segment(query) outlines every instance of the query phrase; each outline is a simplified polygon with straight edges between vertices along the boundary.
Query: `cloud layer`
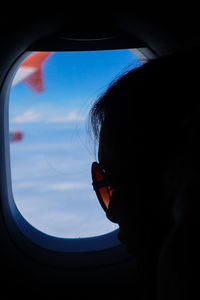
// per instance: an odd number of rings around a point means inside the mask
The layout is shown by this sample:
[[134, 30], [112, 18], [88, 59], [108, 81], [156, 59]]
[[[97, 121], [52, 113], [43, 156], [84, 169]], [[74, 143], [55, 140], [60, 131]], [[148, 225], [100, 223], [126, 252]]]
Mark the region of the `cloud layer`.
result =
[[17, 116], [11, 120], [11, 122], [16, 123], [24, 123], [33, 122], [37, 122], [41, 120], [41, 113], [36, 111], [35, 109], [29, 109], [27, 110], [23, 113], [22, 114]]
[[[64, 116], [62, 111], [62, 115], [55, 116], [48, 118], [50, 117], [45, 117], [45, 113], [40, 112], [33, 108], [31, 108], [13, 118], [10, 122], [15, 123], [23, 123], [38, 122], [43, 121], [41, 122], [54, 123], [59, 123], [78, 122], [76, 121], [81, 122], [85, 121], [85, 116], [80, 115], [77, 111], [73, 110], [65, 115]], [[46, 112], [46, 116], [48, 113], [49, 112]]]
[[59, 117], [60, 116], [52, 118], [47, 121], [49, 122], [54, 122], [52, 123], [59, 122], [69, 122], [84, 121], [85, 119], [85, 117], [80, 115], [75, 111], [71, 111], [70, 113], [65, 116], [61, 117], [63, 116]]

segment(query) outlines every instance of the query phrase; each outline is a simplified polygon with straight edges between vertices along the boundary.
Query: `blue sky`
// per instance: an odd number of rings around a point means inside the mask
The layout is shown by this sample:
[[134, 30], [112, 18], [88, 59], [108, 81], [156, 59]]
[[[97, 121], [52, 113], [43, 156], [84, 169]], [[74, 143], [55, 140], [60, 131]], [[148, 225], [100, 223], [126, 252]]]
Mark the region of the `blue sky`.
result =
[[11, 88], [9, 110], [10, 128], [23, 130], [24, 136], [23, 141], [16, 143], [11, 143], [11, 166], [13, 194], [17, 207], [28, 222], [38, 229], [48, 234], [61, 237], [71, 237], [76, 238], [100, 235], [114, 230], [116, 225], [107, 220], [97, 200], [91, 185], [90, 166], [95, 159], [94, 143], [87, 131], [87, 121], [89, 109], [100, 94], [105, 90], [112, 80], [119, 76], [129, 69], [139, 65], [139, 59], [129, 50], [114, 50], [110, 51], [70, 52], [56, 52], [44, 64], [45, 92], [36, 94], [22, 82]]

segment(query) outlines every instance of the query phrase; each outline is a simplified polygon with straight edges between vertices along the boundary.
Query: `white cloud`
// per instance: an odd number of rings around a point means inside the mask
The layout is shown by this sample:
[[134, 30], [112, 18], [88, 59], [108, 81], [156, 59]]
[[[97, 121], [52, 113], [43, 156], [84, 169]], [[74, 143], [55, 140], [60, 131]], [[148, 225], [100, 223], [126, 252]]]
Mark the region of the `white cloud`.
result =
[[[48, 123], [60, 123], [77, 122], [81, 122], [85, 121], [85, 116], [81, 115], [76, 111], [74, 110], [65, 115], [66, 116], [59, 115], [60, 112], [57, 112], [57, 115], [59, 116], [55, 116], [55, 109], [54, 111], [48, 110], [46, 107], [45, 112], [42, 108], [41, 111], [40, 111], [33, 108], [30, 108], [20, 115], [17, 116], [12, 119], [11, 120], [12, 123], [25, 123], [32, 122], [45, 121]], [[47, 117], [47, 115], [51, 116], [48, 120], [44, 119], [45, 114]], [[43, 117], [43, 118], [40, 117], [44, 116]]]
[[71, 111], [68, 115], [64, 116], [55, 117], [48, 120], [48, 122], [56, 123], [57, 122], [68, 122], [83, 121], [86, 119], [84, 118], [86, 117], [82, 116], [75, 111]]
[[80, 182], [76, 181], [78, 182], [62, 182], [50, 184], [48, 184], [45, 185], [41, 188], [45, 191], [61, 191], [78, 190], [88, 190], [90, 187], [87, 182]]
[[21, 182], [15, 183], [14, 187], [15, 189], [24, 190], [29, 189], [27, 190], [33, 189], [31, 190], [43, 191], [47, 191], [51, 192], [52, 191], [61, 191], [80, 190], [86, 190], [90, 189], [90, 185], [86, 182], [74, 181], [76, 182], [66, 182], [48, 183], [44, 183], [40, 182], [40, 183], [32, 181], [25, 181]]
[[11, 122], [20, 123], [36, 122], [40, 120], [41, 114], [42, 113], [37, 112], [33, 109], [30, 109], [26, 111], [21, 115], [17, 116], [13, 119], [12, 118]]

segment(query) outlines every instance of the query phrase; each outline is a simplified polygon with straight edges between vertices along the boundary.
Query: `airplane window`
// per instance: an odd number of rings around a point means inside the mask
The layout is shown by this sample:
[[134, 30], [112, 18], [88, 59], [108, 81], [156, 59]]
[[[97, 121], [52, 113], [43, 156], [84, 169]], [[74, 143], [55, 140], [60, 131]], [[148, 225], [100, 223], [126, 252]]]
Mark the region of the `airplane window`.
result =
[[121, 50], [90, 51], [64, 52], [32, 52], [21, 65], [15, 76], [10, 93], [9, 117], [10, 153], [13, 196], [18, 210], [29, 223], [39, 230], [53, 236], [68, 238], [77, 238], [98, 236], [115, 230], [118, 226], [108, 221], [97, 200], [91, 184], [91, 177], [90, 172], [91, 164], [95, 159], [94, 142], [88, 132], [87, 123], [88, 112], [92, 104], [97, 98], [115, 78], [131, 68], [138, 66], [142, 63], [133, 50], [125, 49]]

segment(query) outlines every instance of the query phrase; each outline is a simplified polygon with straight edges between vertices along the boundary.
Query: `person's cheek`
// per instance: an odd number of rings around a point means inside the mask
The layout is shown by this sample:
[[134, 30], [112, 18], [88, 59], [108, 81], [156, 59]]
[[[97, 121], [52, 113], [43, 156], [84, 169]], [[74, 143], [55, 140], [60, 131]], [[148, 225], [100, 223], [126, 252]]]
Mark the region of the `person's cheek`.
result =
[[127, 206], [126, 195], [121, 192], [121, 193], [118, 191], [114, 191], [112, 195], [111, 201], [110, 201], [107, 213], [106, 212], [107, 218], [112, 222], [120, 224], [118, 225], [120, 226], [127, 227], [130, 222], [132, 222], [132, 213], [130, 209], [131, 208]]
[[118, 223], [118, 225], [122, 218], [122, 201], [119, 200], [120, 196], [118, 192], [114, 191], [112, 194], [112, 196], [111, 200], [109, 204], [108, 210], [106, 214], [107, 218], [112, 222], [117, 223]]

